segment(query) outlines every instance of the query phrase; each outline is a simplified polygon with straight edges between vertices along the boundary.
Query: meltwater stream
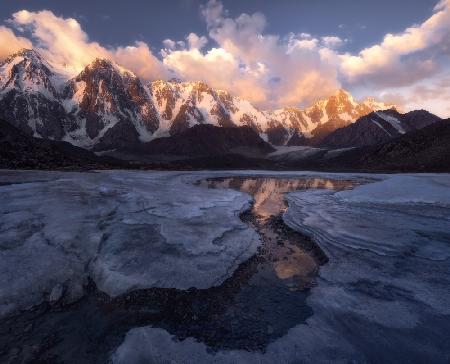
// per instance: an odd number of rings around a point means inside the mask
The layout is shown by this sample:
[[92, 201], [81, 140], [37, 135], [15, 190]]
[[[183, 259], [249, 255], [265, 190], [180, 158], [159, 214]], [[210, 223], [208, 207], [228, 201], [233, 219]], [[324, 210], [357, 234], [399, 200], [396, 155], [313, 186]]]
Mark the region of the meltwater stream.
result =
[[288, 207], [285, 201], [285, 194], [296, 190], [318, 188], [340, 190], [354, 187], [357, 182], [314, 178], [227, 177], [198, 181], [198, 188], [232, 188], [252, 195], [253, 203], [250, 209], [241, 214], [241, 219], [258, 231], [262, 244], [256, 255], [240, 265], [233, 275], [219, 286], [206, 289], [177, 290], [159, 288], [140, 290], [112, 299], [98, 290], [93, 283], [86, 287], [86, 297], [69, 306], [43, 304], [4, 320], [0, 324], [0, 362], [14, 362], [93, 363], [106, 362], [110, 354], [122, 341], [126, 333], [134, 327], [150, 326], [163, 328], [181, 340], [188, 337], [193, 337], [209, 346], [211, 350], [238, 349], [264, 351], [269, 343], [284, 335], [293, 327], [305, 321], [313, 312], [306, 302], [309, 290], [314, 284], [320, 265], [326, 263], [327, 257], [314, 242], [286, 226], [282, 219], [282, 214]]

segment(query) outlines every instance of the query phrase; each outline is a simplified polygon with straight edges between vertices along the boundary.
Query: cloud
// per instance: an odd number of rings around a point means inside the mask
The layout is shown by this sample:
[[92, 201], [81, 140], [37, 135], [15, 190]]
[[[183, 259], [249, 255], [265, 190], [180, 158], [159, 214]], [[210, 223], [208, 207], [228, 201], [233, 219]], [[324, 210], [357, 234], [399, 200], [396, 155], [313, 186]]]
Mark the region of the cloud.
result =
[[337, 48], [343, 45], [344, 41], [340, 37], [334, 36], [325, 36], [321, 38], [322, 42], [323, 43], [325, 47], [332, 48]]
[[443, 0], [438, 3], [431, 17], [419, 25], [410, 27], [398, 34], [386, 34], [382, 42], [362, 50], [356, 56], [348, 53], [340, 55], [340, 73], [345, 81], [351, 84], [363, 82], [375, 86], [403, 86], [434, 75], [441, 70], [441, 55], [449, 54], [450, 42], [450, 0]]
[[448, 107], [450, 104], [450, 71], [446, 74], [437, 76], [423, 81], [411, 86], [400, 88], [388, 89], [380, 94], [384, 102], [385, 101], [394, 103], [406, 111], [418, 109], [426, 109], [443, 118], [448, 118], [450, 115], [450, 110]]
[[4, 26], [0, 26], [0, 60], [4, 59], [4, 58], [13, 53], [23, 48], [32, 48], [32, 43], [27, 39], [22, 37], [18, 37], [14, 34], [12, 30]]
[[194, 33], [190, 33], [186, 38], [187, 41], [190, 49], [201, 49], [206, 46], [207, 42], [208, 44], [208, 39], [204, 36], [199, 37], [199, 36]]
[[[20, 31], [30, 31], [34, 45], [42, 54], [55, 63], [64, 64], [75, 72], [79, 72], [95, 58], [107, 58], [113, 60], [134, 72], [145, 79], [152, 79], [165, 77], [166, 73], [162, 62], [154, 56], [147, 44], [140, 42], [125, 47], [105, 48], [97, 42], [91, 41], [76, 19], [59, 17], [47, 10], [33, 12], [22, 10], [13, 14], [10, 23]], [[30, 41], [25, 47], [31, 47]]]
[[[287, 38], [283, 39], [276, 35], [264, 34], [266, 19], [262, 13], [242, 14], [235, 18], [230, 18], [222, 3], [216, 0], [211, 0], [201, 9], [206, 22], [209, 37], [216, 43], [215, 47], [203, 51], [204, 42], [201, 43], [201, 47], [189, 42], [189, 47], [180, 50], [170, 46], [163, 55], [164, 64], [182, 78], [203, 80], [214, 87], [224, 89], [241, 96], [263, 107], [269, 107], [281, 105], [296, 105], [310, 102], [318, 98], [331, 93], [339, 86], [335, 62], [337, 58], [327, 53], [324, 44], [325, 40], [317, 39], [308, 34], [290, 34]], [[173, 40], [169, 45], [174, 45]]]
[[31, 12], [24, 9], [13, 14], [11, 21], [19, 30], [26, 30], [30, 31], [37, 47], [50, 59], [56, 63], [66, 64], [72, 66], [75, 70], [79, 71], [97, 57], [105, 58], [109, 56], [108, 51], [96, 42], [90, 42], [87, 35], [82, 29], [78, 21], [72, 18], [66, 18], [58, 17], [51, 12], [46, 10], [37, 12]]
[[409, 27], [397, 34], [386, 34], [381, 42], [367, 47], [356, 53], [341, 51], [348, 41], [335, 35], [319, 36], [306, 33], [281, 35], [265, 33], [267, 19], [262, 13], [243, 14], [232, 18], [219, 0], [210, 0], [200, 10], [206, 24], [207, 35], [191, 33], [181, 40], [166, 39], [162, 43], [162, 49], [155, 53], [147, 43], [140, 41], [116, 47], [107, 47], [90, 39], [76, 19], [60, 17], [47, 10], [35, 12], [24, 10], [14, 13], [9, 21], [0, 27], [0, 59], [17, 50], [24, 47], [37, 49], [52, 62], [64, 64], [77, 73], [95, 58], [108, 58], [129, 69], [145, 80], [166, 79], [174, 76], [187, 80], [201, 80], [213, 87], [223, 89], [249, 100], [262, 108], [307, 104], [332, 93], [340, 86], [356, 91], [361, 90], [381, 97], [394, 99], [408, 108], [415, 107], [422, 101], [438, 110], [445, 109], [435, 105], [448, 103], [450, 99], [450, 88], [441, 82], [450, 82], [444, 75], [450, 72], [448, 60], [450, 53], [450, 0], [442, 0], [437, 4], [429, 18], [420, 24]]
[[152, 52], [147, 44], [141, 41], [137, 41], [133, 46], [119, 47], [111, 50], [112, 59], [119, 64], [133, 71], [137, 75], [148, 80], [154, 80], [168, 77], [168, 73], [163, 64]]

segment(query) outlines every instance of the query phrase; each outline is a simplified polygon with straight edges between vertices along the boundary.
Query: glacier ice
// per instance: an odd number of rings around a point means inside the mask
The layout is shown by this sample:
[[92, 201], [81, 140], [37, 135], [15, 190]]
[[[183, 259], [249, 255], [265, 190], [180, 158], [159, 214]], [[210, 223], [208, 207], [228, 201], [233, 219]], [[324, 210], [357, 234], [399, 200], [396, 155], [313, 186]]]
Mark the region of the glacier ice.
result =
[[23, 172], [1, 171], [0, 176], [0, 215], [0, 315], [60, 296], [59, 285], [64, 285], [65, 296], [74, 298], [88, 277], [92, 278], [99, 289], [111, 296], [116, 296], [134, 289], [155, 287], [187, 289], [191, 287], [204, 288], [219, 284], [230, 275], [239, 264], [254, 254], [260, 242], [257, 234], [239, 219], [238, 214], [249, 205], [249, 196], [232, 190], [218, 191], [194, 186], [195, 176], [169, 172], [134, 172], [106, 171], [95, 173]]
[[180, 341], [161, 328], [141, 327], [130, 330], [122, 343], [112, 355], [112, 362], [119, 363], [159, 362], [187, 363], [195, 361], [200, 363], [347, 362], [448, 362], [450, 335], [450, 175], [420, 174], [395, 175], [339, 174], [304, 172], [157, 172], [105, 171], [92, 173], [17, 171], [0, 171], [0, 315], [47, 300], [59, 298], [71, 303], [83, 294], [82, 286], [89, 276], [107, 295], [114, 296], [136, 289], [153, 287], [204, 288], [219, 284], [255, 252], [259, 244], [258, 235], [238, 218], [250, 201], [249, 196], [234, 190], [201, 188], [193, 182], [217, 176], [258, 175], [366, 180], [370, 182], [349, 191], [312, 190], [291, 192], [287, 196], [289, 207], [282, 218], [290, 227], [313, 237], [331, 260], [320, 269], [316, 287], [312, 288], [307, 300], [314, 313], [304, 323], [291, 328], [286, 335], [269, 344], [264, 351], [222, 350], [215, 352], [202, 343], [190, 338]]
[[145, 327], [132, 329], [111, 358], [114, 363], [168, 362], [177, 363], [225, 363], [360, 362], [424, 362], [447, 363], [450, 357], [450, 290], [450, 175], [365, 175], [374, 179], [373, 183], [363, 185], [349, 191], [337, 192], [327, 190], [291, 192], [287, 197], [289, 208], [284, 216], [285, 222], [293, 228], [313, 237], [326, 252], [331, 260], [320, 271], [317, 286], [312, 289], [307, 302], [315, 312], [306, 322], [291, 329], [288, 334], [271, 343], [264, 352], [251, 352], [240, 350], [222, 350], [214, 353], [204, 344], [191, 338], [180, 341], [161, 328]]

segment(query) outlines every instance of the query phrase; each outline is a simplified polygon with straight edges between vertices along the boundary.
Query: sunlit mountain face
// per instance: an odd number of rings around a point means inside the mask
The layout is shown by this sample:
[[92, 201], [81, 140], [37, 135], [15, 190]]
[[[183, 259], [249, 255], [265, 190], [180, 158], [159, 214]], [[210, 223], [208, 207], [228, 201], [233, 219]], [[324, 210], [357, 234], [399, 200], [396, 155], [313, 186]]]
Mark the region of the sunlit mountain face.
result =
[[[74, 78], [96, 59], [106, 59], [134, 73], [145, 84], [159, 80], [169, 81], [175, 77], [183, 82], [202, 82], [215, 90], [224, 90], [232, 96], [241, 98], [261, 110], [278, 110], [290, 107], [304, 109], [321, 99], [325, 99], [342, 88], [348, 91], [359, 101], [371, 96], [379, 101], [396, 105], [404, 111], [423, 108], [444, 118], [450, 116], [448, 107], [450, 76], [447, 59], [450, 11], [448, 0], [398, 1], [394, 5], [384, 0], [376, 4], [367, 0], [355, 5], [343, 0], [338, 5], [328, 0], [315, 4], [305, 1], [294, 2], [287, 0], [275, 5], [268, 2], [249, 1], [239, 4], [229, 1], [191, 1], [177, 0], [168, 5], [159, 0], [150, 5], [132, 1], [128, 4], [108, 4], [103, 1], [87, 5], [62, 4], [48, 0], [39, 7], [34, 4], [6, 3], [0, 5], [0, 10], [5, 19], [0, 28], [0, 61], [23, 48], [34, 49], [67, 79]], [[146, 123], [152, 129], [154, 121]]]
[[[450, 70], [447, 62], [450, 10], [449, 0], [388, 4], [390, 12], [382, 17], [373, 29], [373, 20], [383, 7], [368, 2], [355, 6], [342, 1], [338, 7], [326, 0], [318, 5], [286, 0], [278, 6], [250, 1], [240, 5], [227, 1], [174, 1], [172, 12], [159, 0], [150, 8], [130, 3], [126, 10], [133, 15], [133, 25], [127, 15], [123, 18], [124, 6], [113, 5], [99, 12], [98, 4], [88, 7], [82, 6], [84, 15], [66, 5], [49, 2], [45, 10], [19, 5], [0, 5], [9, 15], [0, 28], [0, 118], [28, 136], [70, 144], [115, 158], [159, 162], [158, 155], [170, 155], [169, 160], [236, 153], [252, 159], [266, 158], [271, 151], [277, 153], [262, 163], [268, 169], [270, 164], [287, 162], [298, 167], [340, 165], [327, 150], [341, 150], [385, 143], [427, 127], [446, 118], [450, 91]], [[172, 27], [156, 26], [164, 19], [169, 25], [170, 17], [178, 19], [196, 13]], [[374, 153], [371, 164], [380, 165], [387, 153]], [[351, 165], [358, 157], [356, 153], [344, 159], [342, 165]], [[397, 145], [402, 153], [416, 155], [419, 151]], [[233, 132], [214, 130], [241, 127], [253, 131]], [[426, 165], [436, 165], [440, 153], [432, 153], [433, 157]], [[424, 138], [430, 138], [436, 131], [424, 131]], [[144, 25], [139, 21], [146, 12], [149, 17]], [[157, 28], [151, 37], [147, 28], [153, 26]], [[331, 18], [327, 6], [337, 10]], [[285, 20], [282, 24], [276, 20], [281, 13]], [[213, 142], [204, 136], [209, 133]]]
[[96, 59], [74, 77], [68, 77], [35, 50], [23, 49], [0, 62], [0, 102], [3, 106], [0, 113], [2, 118], [21, 129], [37, 137], [65, 140], [84, 148], [111, 149], [120, 145], [134, 144], [176, 134], [198, 124], [209, 124], [222, 127], [250, 126], [266, 140], [275, 145], [289, 145], [304, 141], [316, 142], [337, 128], [345, 126], [372, 112], [396, 107], [370, 98], [357, 102], [348, 91], [340, 89], [325, 99], [319, 100], [304, 109], [293, 107], [268, 110], [262, 110], [243, 98], [235, 96], [226, 91], [215, 89], [203, 82], [184, 82], [176, 80], [166, 81], [162, 80], [147, 82], [119, 65], [106, 59]]

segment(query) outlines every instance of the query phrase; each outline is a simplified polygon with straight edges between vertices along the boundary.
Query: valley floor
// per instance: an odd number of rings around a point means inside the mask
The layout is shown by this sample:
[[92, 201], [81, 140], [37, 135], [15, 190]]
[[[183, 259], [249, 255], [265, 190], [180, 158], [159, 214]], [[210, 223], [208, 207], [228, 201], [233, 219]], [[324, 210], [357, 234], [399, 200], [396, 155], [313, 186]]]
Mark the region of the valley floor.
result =
[[[163, 362], [180, 363], [367, 362], [425, 362], [448, 363], [450, 355], [450, 174], [342, 174], [307, 172], [218, 171], [188, 172], [125, 171], [71, 172], [16, 171], [2, 170], [0, 175], [0, 357], [2, 362], [31, 362], [38, 359], [69, 362], [78, 358], [127, 363]], [[90, 343], [63, 341], [69, 328], [95, 337], [95, 347], [103, 356], [80, 352]], [[280, 214], [261, 221], [245, 214], [270, 200], [265, 207], [272, 211], [274, 202]], [[204, 308], [215, 296], [227, 298], [213, 314], [209, 323], [202, 322]], [[213, 326], [224, 318], [226, 332], [211, 340], [201, 334], [209, 329], [214, 336], [220, 328]], [[212, 188], [205, 180], [239, 178], [220, 188]], [[310, 261], [312, 276], [297, 267]], [[128, 312], [130, 305], [140, 312], [139, 320]], [[94, 335], [110, 327], [112, 335]], [[154, 320], [155, 311], [164, 311], [162, 319]], [[293, 278], [306, 282], [311, 284], [293, 285]], [[280, 260], [271, 253], [284, 250]], [[342, 183], [350, 183], [352, 188], [341, 190]], [[180, 302], [191, 306], [190, 310], [182, 309]], [[117, 307], [126, 308], [116, 318]], [[108, 325], [115, 320], [127, 325]], [[292, 260], [296, 254], [303, 257], [300, 261]], [[239, 334], [247, 345], [239, 345]], [[280, 177], [288, 182], [278, 185]], [[233, 340], [222, 343], [226, 336]]]

